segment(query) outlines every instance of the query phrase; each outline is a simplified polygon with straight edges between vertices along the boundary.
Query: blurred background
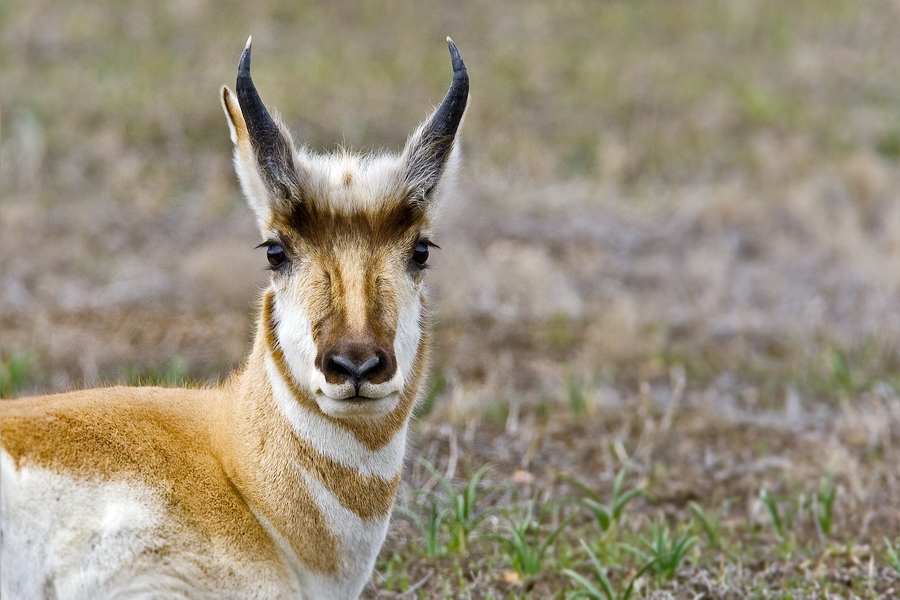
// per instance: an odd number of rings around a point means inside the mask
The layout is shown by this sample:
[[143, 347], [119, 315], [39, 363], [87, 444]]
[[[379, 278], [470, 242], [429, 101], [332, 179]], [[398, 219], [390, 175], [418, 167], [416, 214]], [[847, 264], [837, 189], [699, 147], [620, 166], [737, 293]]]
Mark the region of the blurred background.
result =
[[438, 310], [437, 367], [481, 399], [544, 399], [563, 371], [601, 386], [653, 378], [678, 361], [698, 377], [760, 369], [793, 378], [828, 376], [838, 360], [852, 388], [897, 370], [900, 309], [900, 11], [896, 2], [565, 2], [205, 2], [34, 2], [4, 2], [2, 25], [2, 337], [3, 364], [28, 363], [27, 387], [51, 391], [167, 370], [200, 380], [221, 378], [246, 352], [255, 297], [266, 279], [256, 233], [230, 165], [231, 147], [217, 95], [222, 84], [234, 85], [236, 62], [248, 34], [255, 36], [254, 75], [266, 103], [280, 111], [298, 139], [318, 151], [346, 147], [396, 150], [445, 93], [451, 72], [443, 38], [454, 36], [472, 73], [472, 98], [462, 138], [466, 160], [457, 191], [446, 203], [431, 281]]
[[[676, 400], [696, 432], [746, 425], [761, 415], [773, 417], [748, 447], [778, 428], [813, 428], [801, 455], [842, 451], [843, 469], [882, 476], [900, 440], [900, 7], [896, 0], [623, 0], [384, 2], [15, 0], [0, 4], [0, 283], [0, 354], [4, 397], [116, 382], [219, 381], [241, 361], [252, 338], [257, 295], [268, 279], [256, 230], [231, 168], [231, 143], [217, 94], [222, 85], [233, 86], [238, 58], [248, 35], [254, 35], [254, 80], [265, 102], [279, 111], [299, 141], [323, 152], [344, 145], [361, 150], [400, 150], [407, 136], [443, 97], [452, 76], [444, 36], [453, 36], [467, 62], [472, 92], [462, 135], [464, 162], [457, 188], [445, 202], [429, 279], [437, 314], [432, 385], [422, 409], [418, 445], [436, 462], [453, 435], [437, 423], [482, 423], [500, 436], [529, 430], [525, 425], [577, 417], [625, 424], [670, 412]], [[900, 505], [896, 484], [856, 488], [859, 506]], [[628, 455], [645, 440], [638, 427], [614, 434], [583, 431], [586, 440], [618, 435]], [[895, 510], [879, 517], [896, 536], [900, 516]]]

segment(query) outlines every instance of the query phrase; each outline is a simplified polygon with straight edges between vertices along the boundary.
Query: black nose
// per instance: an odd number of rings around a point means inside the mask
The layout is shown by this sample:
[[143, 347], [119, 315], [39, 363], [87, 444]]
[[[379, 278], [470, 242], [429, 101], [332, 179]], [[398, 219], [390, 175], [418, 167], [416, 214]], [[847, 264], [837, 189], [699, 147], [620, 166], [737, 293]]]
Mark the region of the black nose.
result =
[[357, 397], [363, 382], [380, 383], [389, 380], [393, 373], [390, 357], [380, 348], [376, 346], [350, 344], [343, 347], [335, 347], [323, 356], [321, 367], [328, 381], [332, 383], [352, 382]]
[[344, 356], [331, 356], [332, 369], [352, 380], [356, 389], [357, 395], [359, 392], [359, 388], [365, 376], [376, 369], [381, 361], [377, 356], [373, 356], [361, 364], [357, 364], [352, 360]]

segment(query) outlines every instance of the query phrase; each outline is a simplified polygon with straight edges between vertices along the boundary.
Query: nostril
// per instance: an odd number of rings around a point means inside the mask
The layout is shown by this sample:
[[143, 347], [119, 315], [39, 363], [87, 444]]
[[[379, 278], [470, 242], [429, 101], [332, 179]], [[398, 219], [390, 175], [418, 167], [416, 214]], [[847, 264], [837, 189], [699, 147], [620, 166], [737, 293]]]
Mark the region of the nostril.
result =
[[333, 371], [337, 372], [337, 373], [351, 378], [355, 380], [359, 378], [361, 369], [351, 360], [343, 356], [330, 356], [330, 365]]
[[368, 376], [376, 372], [382, 361], [378, 356], [372, 356], [360, 363], [356, 362], [348, 357], [339, 355], [329, 357], [329, 362], [330, 370], [338, 375], [351, 380], [358, 394], [362, 381]]
[[375, 356], [368, 359], [363, 364], [359, 366], [358, 371], [358, 375], [360, 379], [364, 378], [368, 374], [372, 372], [377, 369], [381, 361], [380, 361], [379, 357]]

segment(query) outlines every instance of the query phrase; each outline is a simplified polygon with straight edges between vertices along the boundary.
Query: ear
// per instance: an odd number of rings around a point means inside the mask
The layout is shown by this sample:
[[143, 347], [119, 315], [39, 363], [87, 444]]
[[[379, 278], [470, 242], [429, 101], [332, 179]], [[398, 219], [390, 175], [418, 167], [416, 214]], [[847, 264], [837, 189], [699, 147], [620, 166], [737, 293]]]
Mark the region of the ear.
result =
[[440, 183], [451, 178], [457, 167], [459, 154], [456, 134], [465, 112], [468, 97], [469, 83], [466, 67], [454, 42], [448, 36], [447, 40], [454, 73], [452, 82], [445, 98], [428, 120], [423, 123], [410, 138], [401, 156], [404, 163], [407, 190], [415, 201], [424, 204], [426, 209], [440, 193]]
[[223, 108], [227, 118], [232, 142], [235, 146], [234, 164], [243, 192], [256, 215], [260, 231], [267, 231], [272, 219], [273, 211], [286, 208], [289, 203], [300, 199], [300, 175], [298, 171], [298, 160], [291, 135], [285, 126], [271, 117], [262, 102], [250, 76], [250, 55], [252, 37], [248, 39], [240, 60], [235, 94], [225, 86], [222, 90], [221, 97]]

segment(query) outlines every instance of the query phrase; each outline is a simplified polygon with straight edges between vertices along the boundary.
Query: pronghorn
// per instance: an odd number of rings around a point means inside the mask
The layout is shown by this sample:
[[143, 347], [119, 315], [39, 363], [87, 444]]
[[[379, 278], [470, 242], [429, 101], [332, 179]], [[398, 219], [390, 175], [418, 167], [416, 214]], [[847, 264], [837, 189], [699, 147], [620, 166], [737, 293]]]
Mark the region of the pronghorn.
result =
[[443, 102], [412, 135], [400, 155], [360, 156], [344, 151], [322, 157], [295, 146], [286, 127], [267, 112], [250, 77], [250, 39], [240, 59], [235, 93], [223, 87], [221, 99], [235, 148], [234, 161], [239, 181], [257, 220], [273, 275], [262, 297], [255, 341], [245, 364], [220, 387], [201, 389], [110, 387], [2, 402], [0, 591], [3, 598], [185, 597], [190, 598], [356, 598], [363, 590], [384, 539], [404, 460], [406, 430], [426, 369], [429, 340], [424, 275], [432, 237], [433, 210], [458, 162], [456, 136], [468, 99], [468, 74], [455, 44], [448, 38], [454, 78]]

